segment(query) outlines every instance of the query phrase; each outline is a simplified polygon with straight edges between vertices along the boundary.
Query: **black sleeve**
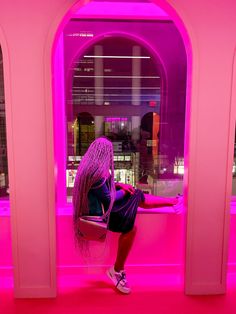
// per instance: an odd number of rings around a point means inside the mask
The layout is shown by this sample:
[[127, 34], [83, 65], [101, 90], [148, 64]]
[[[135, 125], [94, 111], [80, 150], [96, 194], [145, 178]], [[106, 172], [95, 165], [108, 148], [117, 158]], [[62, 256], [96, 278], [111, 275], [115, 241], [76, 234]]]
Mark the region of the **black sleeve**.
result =
[[[111, 201], [111, 197], [110, 192], [107, 186], [106, 181], [107, 180], [101, 179], [103, 180], [99, 180], [92, 188], [93, 193], [97, 198], [97, 199], [103, 204], [104, 208], [105, 213], [108, 209]], [[125, 195], [124, 191], [122, 189], [117, 191], [116, 190], [115, 201], [121, 200]]]
[[93, 185], [92, 191], [93, 193], [102, 204], [103, 204], [105, 212], [108, 210], [110, 204], [111, 198], [110, 192], [107, 186], [106, 181], [103, 181], [103, 183], [99, 181], [100, 184], [97, 183], [94, 187]]

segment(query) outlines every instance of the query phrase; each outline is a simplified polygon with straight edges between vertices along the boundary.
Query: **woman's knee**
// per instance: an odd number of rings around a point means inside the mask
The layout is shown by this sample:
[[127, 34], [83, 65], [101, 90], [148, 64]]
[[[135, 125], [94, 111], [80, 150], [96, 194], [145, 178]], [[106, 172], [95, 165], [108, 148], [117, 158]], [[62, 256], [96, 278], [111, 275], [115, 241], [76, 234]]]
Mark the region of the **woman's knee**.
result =
[[135, 236], [137, 232], [137, 226], [135, 224], [132, 229], [132, 232]]
[[123, 235], [126, 236], [124, 235], [131, 236], [135, 236], [137, 232], [137, 227], [135, 224], [132, 229], [127, 232], [122, 233], [122, 235]]

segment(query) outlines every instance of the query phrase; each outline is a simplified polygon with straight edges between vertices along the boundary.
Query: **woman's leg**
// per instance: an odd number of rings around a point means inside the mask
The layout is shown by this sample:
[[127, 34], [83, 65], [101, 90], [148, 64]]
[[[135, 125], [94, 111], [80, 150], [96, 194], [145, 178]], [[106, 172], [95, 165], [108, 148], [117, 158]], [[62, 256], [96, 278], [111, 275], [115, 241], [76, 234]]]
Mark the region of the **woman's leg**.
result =
[[129, 253], [132, 247], [135, 237], [137, 229], [135, 225], [132, 230], [126, 233], [122, 233], [119, 238], [118, 244], [118, 248], [116, 260], [114, 267], [114, 270], [117, 272], [124, 270], [125, 263]]
[[[175, 211], [172, 207], [178, 203], [178, 198], [172, 197], [162, 197], [149, 194], [145, 194], [145, 200], [139, 204], [139, 206], [145, 209], [154, 208], [165, 207], [170, 207], [169, 209], [167, 208], [165, 212], [175, 212]], [[160, 212], [164, 212], [164, 208], [160, 208]]]

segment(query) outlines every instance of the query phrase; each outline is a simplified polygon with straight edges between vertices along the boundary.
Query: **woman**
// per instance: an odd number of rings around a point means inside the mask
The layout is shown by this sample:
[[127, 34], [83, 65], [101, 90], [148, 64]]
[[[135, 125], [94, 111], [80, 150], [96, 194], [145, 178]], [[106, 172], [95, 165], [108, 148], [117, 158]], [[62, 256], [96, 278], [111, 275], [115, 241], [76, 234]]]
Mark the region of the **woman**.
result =
[[75, 180], [73, 195], [74, 219], [75, 234], [79, 239], [78, 221], [81, 216], [85, 215], [98, 216], [102, 216], [104, 220], [108, 222], [108, 230], [121, 233], [119, 238], [117, 255], [115, 263], [106, 273], [113, 282], [118, 290], [124, 293], [128, 294], [131, 290], [128, 284], [124, 268], [126, 260], [133, 244], [136, 232], [136, 228], [134, 225], [138, 206], [144, 208], [163, 207], [159, 212], [175, 212], [174, 206], [178, 203], [178, 198], [163, 198], [147, 194], [145, 197], [141, 190], [135, 189], [130, 185], [114, 182], [114, 174], [113, 147], [111, 141], [103, 137], [101, 137], [92, 142], [79, 165]]

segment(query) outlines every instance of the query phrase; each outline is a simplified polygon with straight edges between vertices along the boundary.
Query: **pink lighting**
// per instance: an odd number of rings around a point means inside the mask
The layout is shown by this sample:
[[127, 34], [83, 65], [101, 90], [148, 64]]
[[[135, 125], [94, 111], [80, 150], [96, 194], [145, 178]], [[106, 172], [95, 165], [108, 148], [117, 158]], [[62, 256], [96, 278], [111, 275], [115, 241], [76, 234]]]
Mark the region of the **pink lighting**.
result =
[[[188, 75], [187, 97], [187, 113], [186, 122], [185, 147], [186, 151], [185, 152], [185, 167], [186, 173], [185, 177], [186, 187], [187, 187], [189, 159], [188, 160], [189, 154], [189, 149], [190, 127], [190, 100], [191, 90], [192, 64], [192, 60], [191, 58], [192, 54], [192, 50], [190, 40], [186, 30], [184, 24], [177, 14], [175, 10], [167, 3], [164, 1], [160, 1], [160, 2], [169, 14], [170, 15], [171, 15], [175, 22], [181, 32], [182, 37], [184, 41], [188, 56], [188, 69], [187, 67]], [[101, 17], [105, 17], [105, 16], [104, 12], [108, 12], [105, 10], [103, 5], [103, 11], [100, 16]], [[191, 191], [188, 194], [191, 200]], [[78, 14], [82, 13], [82, 11], [78, 11]], [[185, 192], [186, 196], [187, 194], [187, 189]], [[122, 7], [124, 7], [124, 5], [122, 2]]]
[[[5, 99], [6, 105], [8, 160], [10, 188], [11, 216], [8, 202], [0, 204], [0, 247], [3, 253], [0, 257], [0, 275], [7, 273], [10, 279], [0, 279], [0, 291], [4, 293], [0, 313], [28, 312], [30, 306], [35, 307], [35, 314], [50, 309], [54, 312], [62, 313], [68, 304], [73, 305], [72, 313], [78, 310], [91, 313], [98, 309], [102, 312], [120, 313], [124, 308], [131, 313], [159, 311], [166, 312], [178, 308], [179, 312], [210, 313], [234, 312], [234, 300], [231, 296], [236, 287], [235, 202], [230, 203], [232, 188], [233, 143], [236, 117], [235, 94], [236, 89], [235, 20], [236, 4], [235, 0], [213, 2], [209, 1], [169, 0], [135, 1], [91, 1], [81, 0], [25, 1], [1, 0], [0, 21], [0, 43], [3, 54]], [[175, 61], [166, 64], [164, 56], [168, 56], [168, 49], [158, 52], [160, 32], [156, 24], [171, 24], [172, 20], [179, 32], [179, 37], [187, 57], [187, 76], [185, 130], [180, 128], [175, 132], [167, 132], [164, 139], [167, 146], [169, 138], [179, 138], [179, 133], [184, 134], [184, 164], [176, 164], [176, 173], [184, 173], [184, 193], [185, 211], [179, 215], [175, 215], [139, 212], [137, 220], [138, 228], [138, 237], [127, 267], [135, 293], [128, 298], [121, 298], [104, 279], [102, 272], [113, 260], [116, 242], [114, 235], [109, 238], [108, 247], [103, 252], [97, 247], [93, 247], [95, 253], [101, 256], [101, 262], [91, 261], [87, 265], [79, 252], [75, 250], [71, 225], [71, 205], [67, 201], [66, 185], [67, 147], [66, 131], [73, 129], [66, 119], [72, 112], [64, 110], [67, 99], [65, 84], [72, 86], [67, 70], [74, 68], [76, 60], [83, 56], [91, 45], [95, 45], [104, 37], [119, 36], [135, 41], [149, 51], [158, 60], [162, 69], [161, 77], [167, 78], [169, 70], [176, 66], [176, 75], [161, 82], [157, 107], [169, 88], [178, 92], [176, 97], [168, 93], [165, 104], [173, 103], [172, 120], [178, 122], [175, 106], [177, 99], [185, 100], [185, 96], [176, 84], [182, 70]], [[71, 19], [88, 22], [92, 19], [97, 19], [99, 25], [93, 29], [89, 27], [71, 30], [63, 37]], [[154, 23], [145, 34], [135, 27], [124, 27], [118, 22], [122, 20]], [[56, 300], [30, 300], [12, 301], [12, 270], [14, 270], [14, 295], [19, 298], [51, 298], [57, 295], [57, 273], [60, 297]], [[101, 107], [108, 113], [101, 116], [113, 119], [111, 99], [104, 101]], [[112, 73], [108, 66], [103, 74], [96, 76], [113, 82]], [[187, 297], [183, 292], [190, 295], [228, 294], [221, 297]], [[102, 21], [108, 19], [113, 23], [112, 27], [104, 30]], [[150, 111], [155, 111], [154, 104], [155, 98], [149, 97], [148, 102]], [[64, 43], [71, 39], [71, 48], [65, 56]], [[167, 45], [174, 42], [170, 33], [164, 36]], [[150, 142], [150, 150], [159, 143], [156, 137], [155, 142]], [[80, 161], [71, 153], [71, 163]], [[177, 50], [172, 48], [171, 54], [175, 58]], [[140, 61], [137, 55], [130, 63]], [[164, 119], [160, 128], [169, 124]], [[76, 40], [78, 45], [73, 48], [72, 40]], [[142, 79], [142, 75], [136, 74], [135, 79]], [[168, 117], [168, 110], [163, 110], [164, 116]], [[124, 110], [120, 115], [129, 116]], [[100, 86], [93, 89], [99, 93]], [[166, 172], [168, 168], [163, 166], [162, 171]], [[104, 303], [104, 293], [108, 301]], [[227, 285], [227, 271], [229, 280]]]
[[140, 78], [152, 79], [161, 78], [158, 76], [115, 76], [109, 75], [103, 76], [105, 75], [98, 76], [100, 75], [95, 76], [83, 75], [76, 75], [73, 77], [88, 78], [102, 78], [109, 79], [114, 78], [112, 79], [117, 78], [122, 78], [129, 79], [134, 78], [138, 78], [142, 79]]
[[150, 59], [150, 56], [109, 56], [105, 55], [107, 56], [103, 55], [101, 56], [91, 55], [85, 55], [82, 57], [87, 58], [99, 58], [106, 59], [104, 58], [119, 59]]
[[105, 117], [105, 122], [109, 122], [120, 121], [128, 121], [128, 118], [122, 117]]
[[[153, 213], [139, 213], [137, 221], [139, 232], [136, 246], [131, 254], [128, 265], [132, 270], [132, 267], [153, 269], [158, 272], [176, 272], [183, 279], [183, 260], [185, 219], [184, 215], [172, 216], [168, 214], [163, 215], [159, 215]], [[58, 265], [64, 269], [71, 269], [71, 271], [79, 271], [80, 273], [86, 271], [83, 260], [74, 249], [73, 236], [71, 228], [71, 216], [67, 213], [71, 212], [70, 205], [66, 204], [64, 197], [65, 197], [65, 185], [59, 180], [57, 180], [58, 184], [57, 194], [59, 199], [57, 213], [65, 213], [57, 216], [58, 234]], [[91, 46], [105, 36], [121, 35], [127, 38], [135, 39], [139, 43], [145, 47], [154, 55], [158, 55], [158, 50], [150, 39], [154, 36], [150, 33], [145, 37], [135, 32], [131, 33], [124, 31], [119, 31], [114, 23], [114, 30], [106, 34], [97, 27], [96, 32], [88, 27], [94, 35], [92, 39], [89, 39]], [[60, 157], [66, 155], [66, 149], [61, 141], [61, 137], [64, 131], [65, 122], [59, 123], [55, 122], [56, 143], [55, 150], [58, 157], [58, 165], [65, 166], [65, 160]], [[65, 57], [65, 68], [71, 68], [72, 64], [78, 63], [78, 56], [91, 56], [84, 53], [89, 46], [89, 41], [82, 45], [79, 50], [75, 50], [72, 44]], [[101, 263], [97, 270], [99, 274], [105, 265], [111, 264], [114, 256], [114, 249], [105, 252]], [[58, 112], [65, 110], [64, 103], [64, 96], [56, 96], [57, 100], [54, 103], [54, 114], [58, 115]], [[128, 121], [128, 117], [105, 117], [104, 122]], [[59, 80], [60, 72], [56, 74], [60, 67], [60, 63], [55, 64], [54, 84]], [[110, 248], [115, 248], [117, 239], [115, 235], [111, 235], [109, 240], [110, 244]], [[141, 79], [145, 77], [140, 75], [128, 76], [119, 75], [120, 78], [129, 78]], [[96, 75], [96, 78], [112, 79], [113, 75]], [[75, 75], [74, 78], [89, 78], [91, 75]], [[155, 79], [160, 78], [160, 76], [151, 75], [144, 78]], [[77, 33], [71, 28], [67, 32], [71, 34]], [[81, 40], [81, 36], [74, 36], [73, 40]], [[99, 255], [99, 248], [92, 248]], [[54, 85], [54, 93], [60, 88]], [[61, 175], [64, 175], [63, 168], [60, 168]], [[58, 52], [64, 48], [58, 46]], [[146, 234], [146, 239], [143, 238], [142, 234]], [[158, 250], [153, 250], [153, 247], [158, 247]], [[123, 56], [123, 58], [130, 58], [130, 56]], [[111, 54], [104, 57], [113, 57]], [[144, 253], [140, 255], [140, 250]], [[121, 7], [124, 8], [124, 2]], [[139, 58], [138, 55], [134, 60]], [[92, 264], [95, 268], [96, 264]], [[71, 41], [73, 36], [70, 36]], [[62, 109], [58, 110], [59, 106]], [[60, 138], [58, 134], [61, 134]]]
[[66, 35], [66, 36], [73, 37], [78, 37], [76, 36], [83, 37], [92, 37], [95, 35], [93, 33], [87, 32], [82, 32], [78, 33], [71, 33]]
[[[173, 273], [177, 273], [178, 280], [178, 284], [183, 285], [183, 269], [184, 265], [183, 260], [185, 219], [185, 215], [158, 215], [154, 212], [140, 212], [137, 219], [138, 229], [138, 238], [134, 249], [129, 258], [128, 267], [132, 273], [137, 268], [140, 272]], [[86, 273], [86, 266], [83, 259], [74, 249], [74, 244], [71, 240], [73, 236], [71, 228], [71, 206], [62, 202], [65, 195], [65, 187], [60, 180], [57, 180], [58, 187], [57, 194], [62, 203], [57, 205], [58, 247], [58, 265], [61, 271], [82, 274]], [[99, 28], [96, 33], [92, 30], [94, 37], [85, 44], [81, 44], [81, 49], [75, 51], [71, 44], [70, 51], [70, 58], [65, 60], [66, 68], [72, 64], [78, 61], [78, 55], [83, 56], [88, 46], [94, 44], [105, 35]], [[111, 250], [107, 249], [103, 254], [102, 262], [98, 263], [90, 263], [98, 274], [102, 272], [107, 265], [112, 263], [114, 257], [116, 244], [116, 235], [111, 235], [109, 241]], [[154, 55], [158, 54], [157, 49], [149, 39], [153, 37], [151, 33], [144, 39], [139, 33], [120, 32], [114, 27], [115, 30], [106, 35], [121, 35], [127, 38], [136, 39], [138, 43], [148, 48]], [[64, 131], [65, 121], [59, 124], [55, 120], [55, 148], [59, 160], [61, 155], [66, 156], [66, 149], [61, 140], [64, 135]], [[63, 97], [57, 96], [57, 100], [54, 104], [54, 114], [58, 115], [58, 112], [64, 112], [64, 101], [60, 101]], [[128, 121], [128, 118], [118, 117], [104, 117], [105, 122]], [[55, 84], [62, 74], [55, 66], [54, 71]], [[101, 78], [110, 79], [114, 76], [101, 75], [97, 75], [96, 78]], [[91, 75], [75, 75], [76, 78], [89, 78]], [[65, 160], [60, 160], [60, 165], [65, 167]], [[54, 92], [61, 88], [54, 84]], [[79, 33], [72, 28], [69, 33]], [[134, 78], [121, 75], [118, 78]], [[143, 79], [140, 74], [133, 77]], [[149, 78], [160, 78], [160, 76], [149, 76]], [[62, 176], [65, 168], [60, 168]], [[100, 253], [98, 247], [95, 255]], [[61, 54], [63, 54], [63, 47], [61, 46]], [[158, 247], [158, 250], [153, 250], [153, 247]], [[164, 279], [159, 282], [164, 285]], [[74, 36], [76, 39], [81, 40], [78, 36]], [[170, 279], [168, 286], [172, 284]]]
[[146, 2], [145, 3], [139, 2], [132, 2], [126, 1], [124, 6], [124, 2], [114, 1], [105, 1], [101, 6], [101, 3], [95, 1], [91, 1], [74, 13], [73, 18], [96, 18], [100, 17], [117, 19], [121, 18], [125, 19], [126, 18], [145, 18], [152, 19], [165, 20], [169, 19], [169, 15], [162, 9], [154, 3], [150, 3]]

